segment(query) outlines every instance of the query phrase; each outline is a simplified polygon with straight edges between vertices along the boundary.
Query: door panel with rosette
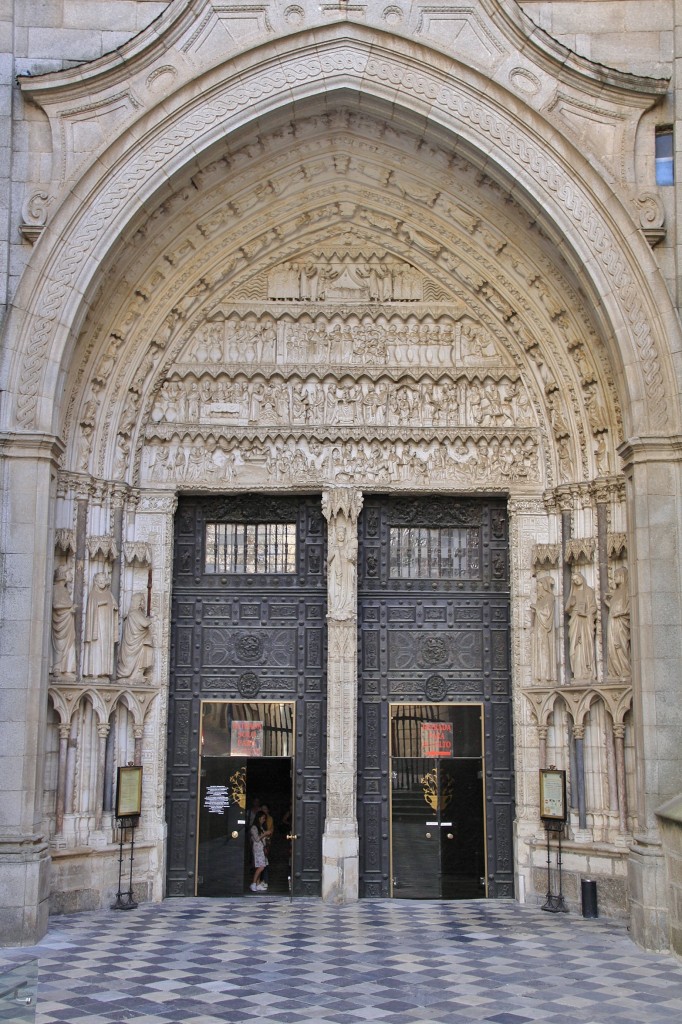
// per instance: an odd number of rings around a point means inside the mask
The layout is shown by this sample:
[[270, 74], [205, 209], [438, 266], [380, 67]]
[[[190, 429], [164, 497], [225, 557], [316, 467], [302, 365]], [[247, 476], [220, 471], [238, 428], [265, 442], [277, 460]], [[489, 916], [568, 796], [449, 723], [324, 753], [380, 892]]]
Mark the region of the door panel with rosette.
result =
[[166, 801], [168, 830], [167, 891], [169, 896], [193, 895], [197, 888], [196, 866], [200, 791], [198, 776], [202, 737], [201, 701], [239, 702], [292, 702], [295, 706], [294, 795], [297, 838], [293, 868], [295, 894], [316, 896], [321, 890], [321, 846], [324, 817], [326, 684], [326, 529], [319, 498], [258, 495], [239, 495], [227, 497], [184, 496], [179, 499], [175, 526]]
[[[393, 884], [391, 842], [400, 861], [409, 830], [421, 830], [421, 846], [430, 830], [430, 846], [421, 850], [435, 876], [428, 884], [423, 873], [419, 884], [444, 898], [483, 893], [500, 898], [513, 896], [513, 764], [509, 642], [509, 582], [508, 521], [505, 500], [438, 497], [367, 496], [359, 522], [358, 590], [359, 594], [358, 811], [360, 838], [360, 892], [362, 896], [402, 895]], [[401, 709], [416, 708], [414, 730], [429, 708], [468, 707], [479, 717], [482, 745], [478, 755], [458, 760], [456, 717], [452, 719], [455, 739], [454, 759], [422, 759], [416, 732], [409, 746], [391, 749], [392, 720]], [[439, 817], [430, 813], [422, 791], [428, 776], [436, 787], [435, 801], [443, 820], [478, 820], [475, 837], [462, 828], [433, 828], [424, 824]], [[447, 808], [444, 799], [451, 787], [458, 799]], [[444, 710], [430, 715], [435, 722], [449, 720]]]

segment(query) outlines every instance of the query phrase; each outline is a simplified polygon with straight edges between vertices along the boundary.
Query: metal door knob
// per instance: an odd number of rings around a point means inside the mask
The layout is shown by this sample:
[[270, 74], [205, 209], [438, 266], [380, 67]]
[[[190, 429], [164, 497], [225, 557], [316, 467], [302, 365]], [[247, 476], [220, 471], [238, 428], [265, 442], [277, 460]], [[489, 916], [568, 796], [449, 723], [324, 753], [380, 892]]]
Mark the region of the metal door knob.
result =
[[294, 840], [298, 839], [298, 835], [294, 834], [289, 834], [286, 836], [287, 840]]
[[454, 835], [451, 833], [447, 833], [447, 839], [450, 840], [454, 839]]
[[429, 832], [428, 831], [425, 835], [427, 839], [430, 839], [431, 837], [431, 833]]
[[237, 830], [233, 830], [231, 834], [231, 838], [234, 839], [238, 838], [239, 833], [238, 832]]

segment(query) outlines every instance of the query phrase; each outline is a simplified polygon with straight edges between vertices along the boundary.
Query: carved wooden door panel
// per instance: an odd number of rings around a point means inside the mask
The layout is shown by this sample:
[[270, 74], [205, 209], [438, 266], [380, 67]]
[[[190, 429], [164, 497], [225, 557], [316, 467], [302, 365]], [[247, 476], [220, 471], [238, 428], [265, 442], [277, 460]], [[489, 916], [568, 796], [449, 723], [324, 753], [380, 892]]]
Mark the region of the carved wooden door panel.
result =
[[458, 705], [475, 704], [483, 707], [485, 822], [485, 890], [491, 898], [513, 896], [512, 824], [513, 820], [513, 766], [509, 639], [508, 519], [503, 499], [411, 498], [367, 496], [359, 523], [358, 589], [359, 593], [359, 769], [360, 895], [376, 897], [391, 894], [390, 859], [390, 738], [389, 705]]
[[326, 685], [326, 582], [325, 573], [326, 527], [318, 498], [239, 496], [218, 498], [180, 497], [175, 527], [166, 801], [168, 830], [167, 892], [169, 896], [195, 895], [196, 887], [197, 802], [202, 700], [242, 702], [285, 701], [295, 703], [296, 738], [294, 756], [296, 841], [293, 891], [298, 895], [318, 895], [321, 890], [321, 843], [324, 818]]

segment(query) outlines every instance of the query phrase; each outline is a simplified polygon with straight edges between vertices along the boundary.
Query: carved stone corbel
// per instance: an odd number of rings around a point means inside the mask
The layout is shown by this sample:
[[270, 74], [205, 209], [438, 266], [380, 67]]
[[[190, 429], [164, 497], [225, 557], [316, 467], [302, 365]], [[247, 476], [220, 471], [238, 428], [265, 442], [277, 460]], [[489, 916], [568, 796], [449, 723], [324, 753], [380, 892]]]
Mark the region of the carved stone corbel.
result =
[[592, 538], [570, 538], [566, 544], [565, 558], [566, 564], [571, 565], [581, 563], [590, 564], [593, 562], [595, 547], [595, 540]]
[[533, 568], [536, 572], [544, 570], [558, 569], [561, 551], [561, 546], [558, 544], [534, 544], [532, 551], [532, 562]]
[[130, 565], [137, 563], [140, 567], [147, 568], [152, 565], [152, 559], [151, 548], [149, 544], [145, 542], [131, 542], [125, 541], [123, 544], [123, 550], [126, 564]]
[[607, 549], [609, 559], [623, 559], [627, 557], [627, 535], [623, 532], [615, 532], [607, 534]]
[[115, 561], [119, 554], [118, 547], [112, 535], [101, 535], [99, 536], [91, 536], [86, 539], [86, 544], [89, 555], [92, 561], [101, 555], [107, 563]]
[[76, 543], [75, 530], [67, 528], [59, 528], [55, 530], [55, 549], [68, 557], [71, 553], [75, 555], [76, 551]]

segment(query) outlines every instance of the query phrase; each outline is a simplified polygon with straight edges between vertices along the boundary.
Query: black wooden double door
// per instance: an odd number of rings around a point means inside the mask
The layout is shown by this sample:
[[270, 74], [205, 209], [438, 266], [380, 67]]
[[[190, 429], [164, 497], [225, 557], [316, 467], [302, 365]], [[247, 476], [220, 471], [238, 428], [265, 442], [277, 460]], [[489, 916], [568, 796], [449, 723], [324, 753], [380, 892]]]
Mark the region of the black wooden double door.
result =
[[[509, 641], [508, 525], [505, 500], [366, 496], [358, 527], [358, 816], [360, 836], [360, 896], [422, 898], [509, 897], [513, 896], [513, 765]], [[267, 799], [276, 779], [281, 792], [292, 779], [290, 871], [294, 895], [320, 894], [325, 800], [326, 670], [326, 527], [319, 497], [253, 496], [181, 497], [175, 523], [167, 781], [168, 852], [167, 893], [171, 896], [248, 891], [248, 810], [251, 792]], [[293, 735], [282, 747], [275, 720], [286, 713]], [[227, 888], [222, 873], [223, 858], [236, 864]], [[248, 739], [254, 750], [238, 746]]]
[[[167, 895], [248, 892], [248, 805], [252, 793], [272, 804], [276, 797], [279, 835], [295, 834], [290, 869], [294, 894], [312, 896], [321, 892], [321, 852], [325, 802], [326, 658], [326, 526], [319, 499], [260, 495], [224, 497], [180, 497], [175, 522], [166, 804], [168, 830]], [[292, 807], [287, 808], [283, 777], [293, 779]]]
[[429, 898], [486, 896], [500, 898], [513, 896], [513, 764], [509, 642], [508, 518], [504, 499], [413, 498], [366, 496], [359, 523], [358, 584], [359, 599], [358, 812], [360, 839], [360, 895]]

